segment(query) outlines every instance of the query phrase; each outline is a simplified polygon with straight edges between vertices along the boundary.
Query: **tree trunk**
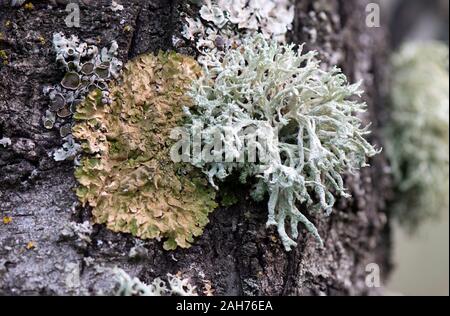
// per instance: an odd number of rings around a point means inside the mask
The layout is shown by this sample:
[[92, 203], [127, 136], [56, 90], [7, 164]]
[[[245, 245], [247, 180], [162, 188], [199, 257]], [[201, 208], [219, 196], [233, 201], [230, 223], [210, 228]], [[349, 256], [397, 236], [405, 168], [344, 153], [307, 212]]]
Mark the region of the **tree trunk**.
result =
[[[359, 174], [346, 176], [346, 183], [352, 194], [352, 199], [338, 201], [335, 212], [328, 218], [318, 214], [311, 216], [325, 242], [325, 249], [319, 249], [314, 239], [302, 229], [298, 249], [287, 254], [277, 238], [276, 230], [265, 228], [267, 204], [256, 204], [242, 194], [238, 204], [229, 208], [218, 208], [210, 217], [210, 224], [190, 249], [166, 252], [159, 241], [141, 242], [129, 235], [113, 233], [96, 224], [87, 241], [65, 233], [72, 222], [81, 223], [90, 219], [90, 210], [80, 206], [73, 190], [77, 184], [73, 175], [73, 162], [57, 163], [49, 155], [63, 144], [58, 132], [45, 130], [41, 118], [48, 106], [48, 99], [42, 93], [43, 86], [60, 82], [62, 74], [57, 67], [51, 41], [54, 31], [77, 35], [83, 41], [92, 40], [99, 47], [107, 46], [116, 38], [120, 48], [120, 59], [124, 61], [143, 53], [174, 49], [172, 36], [181, 37], [182, 13], [188, 10], [185, 0], [130, 0], [123, 2], [124, 10], [117, 13], [109, 9], [110, 1], [81, 1], [81, 28], [68, 28], [64, 23], [67, 13], [64, 5], [51, 5], [46, 1], [33, 1], [34, 10], [0, 7], [0, 49], [7, 53], [7, 64], [0, 66], [0, 138], [9, 137], [13, 143], [4, 149], [0, 144], [0, 218], [11, 217], [12, 223], [0, 223], [0, 295], [42, 294], [59, 295], [82, 295], [109, 293], [115, 283], [101, 268], [118, 266], [145, 282], [167, 274], [180, 272], [191, 279], [202, 295], [205, 282], [210, 281], [216, 295], [359, 295], [380, 293], [366, 285], [366, 266], [370, 263], [380, 264], [383, 280], [389, 274], [390, 234], [384, 201], [390, 185], [384, 155], [379, 155]], [[383, 29], [366, 27], [366, 0], [297, 0], [295, 25], [290, 38], [295, 43], [307, 42], [306, 49], [317, 49], [325, 63], [339, 65], [351, 81], [364, 80], [365, 99], [370, 107], [365, 122], [373, 122], [372, 142], [382, 147], [379, 131], [384, 113], [384, 77], [386, 54]], [[192, 55], [193, 50], [187, 46], [175, 48], [180, 52]]]

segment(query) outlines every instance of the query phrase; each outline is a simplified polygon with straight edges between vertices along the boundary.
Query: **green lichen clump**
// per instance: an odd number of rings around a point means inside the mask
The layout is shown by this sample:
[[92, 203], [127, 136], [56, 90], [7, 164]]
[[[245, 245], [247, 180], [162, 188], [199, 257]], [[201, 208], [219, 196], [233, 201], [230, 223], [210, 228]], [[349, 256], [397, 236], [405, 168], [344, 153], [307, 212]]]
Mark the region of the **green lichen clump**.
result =
[[110, 229], [116, 232], [130, 233], [143, 239], [165, 238], [164, 248], [168, 250], [174, 249], [178, 246], [185, 248], [189, 247], [195, 236], [201, 235], [204, 227], [208, 222], [208, 214], [216, 207], [214, 190], [209, 187], [203, 175], [188, 164], [174, 164], [170, 158], [170, 133], [173, 128], [183, 123], [183, 106], [188, 106], [193, 103], [186, 94], [193, 80], [198, 78], [201, 73], [200, 67], [195, 60], [175, 53], [161, 53], [157, 56], [149, 55], [141, 56], [127, 64], [121, 82], [111, 87], [110, 94], [111, 102], [102, 102], [102, 92], [98, 90], [90, 94], [78, 108], [74, 116], [77, 122], [73, 130], [74, 137], [81, 142], [84, 150], [87, 154], [76, 171], [76, 177], [81, 185], [76, 192], [83, 204], [89, 204], [93, 209], [94, 222], [105, 225]]
[[412, 228], [416, 227], [422, 220], [448, 208], [449, 202], [449, 73], [449, 53], [448, 46], [435, 42], [426, 43], [408, 43], [392, 58], [393, 72], [391, 99], [391, 118], [388, 126], [386, 150], [391, 162], [397, 191], [394, 208], [401, 220]]
[[[213, 145], [219, 134], [226, 144], [221, 152], [215, 149], [214, 157], [228, 157], [227, 161], [208, 162], [204, 159], [193, 159], [192, 163], [207, 174], [214, 187], [216, 180], [223, 180], [236, 171], [240, 173], [243, 183], [253, 176], [256, 182], [252, 197], [261, 201], [267, 192], [270, 196], [268, 204], [268, 226], [276, 225], [281, 239], [287, 251], [296, 246], [298, 234], [298, 222], [303, 223], [312, 234], [322, 243], [317, 229], [297, 207], [298, 203], [302, 203], [311, 209], [322, 210], [327, 214], [331, 213], [336, 196], [348, 197], [341, 174], [354, 171], [366, 165], [366, 158], [378, 153], [364, 138], [368, 131], [355, 114], [365, 111], [366, 105], [350, 98], [360, 95], [359, 85], [349, 85], [345, 76], [336, 67], [329, 71], [322, 70], [314, 52], [303, 54], [295, 50], [293, 45], [283, 46], [267, 40], [260, 35], [244, 40], [242, 47], [227, 52], [219, 69], [207, 73], [195, 82], [190, 93], [196, 106], [195, 111], [191, 111], [189, 128], [202, 129], [202, 143], [206, 146]], [[242, 162], [247, 154], [243, 148], [250, 139], [258, 139], [260, 144], [264, 144], [265, 159], [252, 163]], [[286, 230], [286, 222], [290, 227], [290, 237]], [[243, 133], [253, 127], [254, 132]]]

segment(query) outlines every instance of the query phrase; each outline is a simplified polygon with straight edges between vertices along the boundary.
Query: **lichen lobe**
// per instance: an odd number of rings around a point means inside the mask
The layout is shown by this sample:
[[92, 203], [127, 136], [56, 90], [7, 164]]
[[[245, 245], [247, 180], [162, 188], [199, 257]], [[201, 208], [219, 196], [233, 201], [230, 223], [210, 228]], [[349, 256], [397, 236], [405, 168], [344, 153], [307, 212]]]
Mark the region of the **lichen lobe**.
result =
[[105, 224], [111, 231], [129, 233], [144, 239], [166, 239], [164, 247], [167, 251], [178, 247], [188, 248], [194, 237], [201, 235], [205, 226], [208, 222], [208, 214], [216, 207], [214, 190], [210, 188], [202, 175], [191, 166], [184, 164], [176, 164], [170, 160], [170, 133], [173, 128], [183, 123], [183, 106], [191, 107], [192, 102], [186, 94], [193, 80], [198, 78], [201, 73], [199, 65], [191, 58], [173, 53], [161, 53], [157, 56], [143, 55], [126, 64], [121, 82], [111, 88], [112, 104], [103, 104], [101, 91], [92, 92], [78, 108], [74, 118], [78, 121], [73, 130], [74, 137], [82, 142], [83, 149], [87, 154], [76, 171], [76, 177], [81, 185], [77, 191], [79, 199], [93, 208], [94, 223]]

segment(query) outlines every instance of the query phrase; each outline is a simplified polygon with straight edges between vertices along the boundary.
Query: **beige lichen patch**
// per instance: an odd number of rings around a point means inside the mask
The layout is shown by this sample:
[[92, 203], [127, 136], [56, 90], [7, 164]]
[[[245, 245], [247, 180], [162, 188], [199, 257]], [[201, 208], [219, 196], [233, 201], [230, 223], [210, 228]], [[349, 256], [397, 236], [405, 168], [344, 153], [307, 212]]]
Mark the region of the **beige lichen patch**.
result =
[[216, 207], [214, 190], [209, 187], [204, 177], [191, 166], [183, 164], [175, 164], [170, 157], [170, 148], [174, 142], [170, 139], [170, 133], [173, 128], [183, 123], [183, 106], [189, 107], [193, 102], [185, 93], [190, 87], [192, 81], [200, 76], [201, 72], [199, 65], [191, 58], [173, 53], [161, 53], [157, 56], [149, 55], [141, 56], [126, 65], [121, 83], [111, 87], [111, 105], [102, 103], [102, 91], [92, 92], [78, 108], [75, 117], [78, 121], [73, 130], [74, 137], [81, 141], [83, 148], [89, 155], [82, 160], [81, 165], [76, 171], [76, 177], [81, 185], [76, 194], [84, 204], [89, 204], [93, 209], [94, 221], [99, 224], [106, 224], [108, 228], [116, 232], [130, 233], [143, 239], [166, 238], [164, 248], [168, 250], [174, 249], [178, 246], [185, 248], [189, 247], [195, 236], [199, 236], [208, 222], [208, 214]]

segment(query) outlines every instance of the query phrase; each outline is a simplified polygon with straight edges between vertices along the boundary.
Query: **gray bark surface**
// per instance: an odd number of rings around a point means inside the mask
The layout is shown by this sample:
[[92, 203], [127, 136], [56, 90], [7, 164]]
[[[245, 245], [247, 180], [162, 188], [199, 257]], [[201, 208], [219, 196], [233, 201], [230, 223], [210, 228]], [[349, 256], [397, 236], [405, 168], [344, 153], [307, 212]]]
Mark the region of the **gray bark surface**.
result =
[[[390, 183], [386, 174], [387, 166], [383, 153], [373, 159], [371, 165], [359, 174], [346, 176], [346, 183], [354, 198], [338, 201], [334, 215], [327, 218], [319, 214], [307, 215], [316, 223], [325, 242], [325, 249], [319, 249], [313, 238], [302, 229], [298, 249], [290, 253], [285, 252], [274, 229], [266, 229], [266, 203], [254, 204], [245, 193], [245, 187], [234, 187], [239, 197], [239, 203], [233, 207], [217, 209], [210, 217], [210, 224], [190, 249], [164, 252], [160, 241], [142, 242], [128, 235], [112, 233], [102, 226], [95, 225], [87, 241], [66, 232], [72, 223], [82, 223], [90, 219], [90, 210], [80, 206], [74, 194], [75, 181], [72, 162], [58, 163], [52, 160], [51, 153], [63, 144], [57, 130], [45, 131], [41, 118], [48, 106], [48, 99], [41, 93], [44, 86], [58, 83], [64, 75], [57, 67], [51, 41], [54, 32], [78, 35], [81, 40], [95, 42], [99, 47], [108, 46], [115, 38], [120, 46], [120, 58], [125, 61], [142, 53], [173, 49], [172, 36], [181, 37], [182, 13], [188, 10], [185, 1], [153, 0], [149, 1], [131, 0], [124, 2], [124, 10], [117, 14], [109, 9], [110, 1], [97, 1], [85, 1], [81, 5], [81, 28], [67, 28], [64, 22], [67, 13], [64, 5], [50, 5], [45, 1], [33, 1], [35, 10], [0, 7], [0, 49], [8, 53], [8, 65], [0, 65], [0, 138], [9, 137], [13, 144], [5, 148], [0, 146], [0, 295], [46, 294], [51, 295], [88, 295], [111, 292], [115, 281], [102, 268], [117, 266], [146, 282], [167, 274], [181, 272], [184, 277], [189, 277], [202, 294], [205, 282], [210, 281], [217, 295], [350, 295], [375, 294], [365, 283], [365, 266], [370, 263], [380, 263], [384, 279], [388, 274], [390, 253], [388, 217], [385, 212], [385, 202]], [[384, 113], [384, 81], [386, 45], [382, 29], [366, 28], [365, 0], [297, 0], [295, 25], [290, 39], [298, 43], [307, 42], [306, 49], [317, 49], [324, 60], [339, 65], [352, 81], [364, 80], [365, 98], [370, 110], [364, 120], [373, 122], [372, 142], [382, 147], [379, 131]], [[186, 46], [175, 48], [182, 53], [193, 53], [192, 49]], [[6, 225], [1, 222], [3, 216], [11, 216], [12, 222]], [[35, 249], [26, 249], [29, 242], [34, 242]], [[132, 27], [130, 33], [123, 29], [126, 24]], [[43, 45], [40, 36], [47, 40]]]

